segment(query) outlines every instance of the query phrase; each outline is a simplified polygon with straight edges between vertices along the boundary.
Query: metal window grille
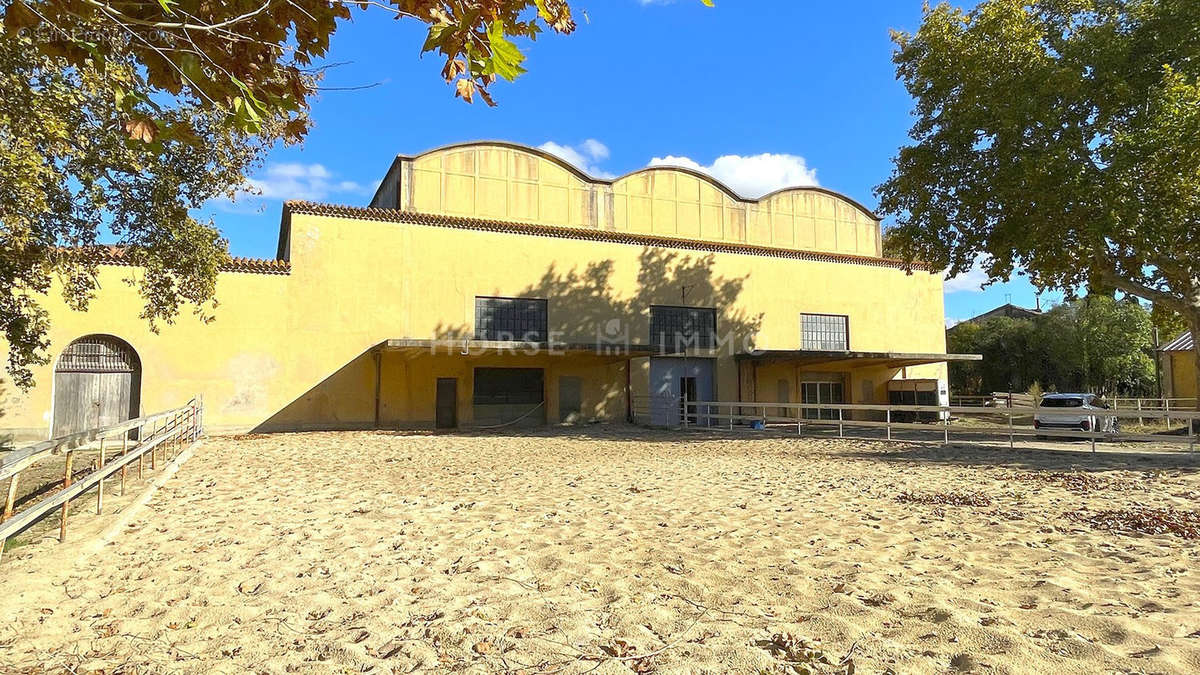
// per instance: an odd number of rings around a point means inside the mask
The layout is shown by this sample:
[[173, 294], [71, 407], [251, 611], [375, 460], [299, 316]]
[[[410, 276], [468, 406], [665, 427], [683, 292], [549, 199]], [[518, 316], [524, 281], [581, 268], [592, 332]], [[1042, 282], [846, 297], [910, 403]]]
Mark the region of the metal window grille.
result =
[[[810, 381], [801, 383], [801, 403], [814, 404], [844, 404], [843, 382], [826, 382]], [[804, 408], [801, 415], [806, 419], [824, 419], [829, 420], [838, 419], [838, 410], [811, 408]]]
[[56, 372], [80, 372], [113, 373], [133, 372], [138, 369], [139, 363], [137, 357], [125, 343], [117, 339], [105, 336], [94, 335], [81, 338], [68, 345], [63, 351], [55, 368]]
[[536, 299], [490, 297], [476, 297], [475, 306], [475, 338], [480, 340], [507, 341], [548, 342], [548, 323], [547, 300]]
[[844, 315], [801, 314], [801, 343], [803, 349], [830, 351], [831, 350], [841, 351], [848, 350], [848, 317]]
[[716, 346], [716, 317], [714, 308], [702, 308], [663, 306], [652, 306], [650, 322], [650, 342], [660, 350], [671, 353], [682, 352], [689, 348], [712, 348]]

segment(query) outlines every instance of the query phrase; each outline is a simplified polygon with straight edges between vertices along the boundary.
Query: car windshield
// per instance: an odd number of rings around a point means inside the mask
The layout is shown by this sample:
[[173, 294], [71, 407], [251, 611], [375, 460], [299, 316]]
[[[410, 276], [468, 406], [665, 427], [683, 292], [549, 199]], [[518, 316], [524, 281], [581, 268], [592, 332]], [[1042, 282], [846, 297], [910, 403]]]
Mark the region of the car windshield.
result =
[[1047, 398], [1042, 400], [1040, 406], [1050, 408], [1059, 408], [1082, 407], [1084, 402], [1083, 398]]

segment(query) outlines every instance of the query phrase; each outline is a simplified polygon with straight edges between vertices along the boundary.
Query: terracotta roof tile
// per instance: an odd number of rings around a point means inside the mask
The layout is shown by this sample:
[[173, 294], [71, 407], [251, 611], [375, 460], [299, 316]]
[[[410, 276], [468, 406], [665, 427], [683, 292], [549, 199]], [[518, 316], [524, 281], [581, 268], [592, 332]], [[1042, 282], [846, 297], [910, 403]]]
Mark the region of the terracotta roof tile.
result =
[[[220, 272], [284, 275], [290, 274], [290, 264], [287, 260], [241, 257], [232, 257], [219, 267]], [[116, 246], [96, 246], [94, 247], [68, 248], [60, 249], [69, 254], [75, 255], [86, 261], [102, 265], [131, 266], [135, 264], [127, 259], [124, 248]]]

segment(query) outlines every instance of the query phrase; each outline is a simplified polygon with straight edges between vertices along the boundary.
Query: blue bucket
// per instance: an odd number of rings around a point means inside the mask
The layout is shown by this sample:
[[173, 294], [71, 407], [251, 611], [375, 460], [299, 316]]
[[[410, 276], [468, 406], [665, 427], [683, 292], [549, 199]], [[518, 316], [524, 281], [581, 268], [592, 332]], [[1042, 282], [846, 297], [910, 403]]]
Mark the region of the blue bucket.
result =
[[764, 421], [760, 420], [753, 420], [750, 425], [751, 429], [756, 430], [765, 430], [765, 425]]

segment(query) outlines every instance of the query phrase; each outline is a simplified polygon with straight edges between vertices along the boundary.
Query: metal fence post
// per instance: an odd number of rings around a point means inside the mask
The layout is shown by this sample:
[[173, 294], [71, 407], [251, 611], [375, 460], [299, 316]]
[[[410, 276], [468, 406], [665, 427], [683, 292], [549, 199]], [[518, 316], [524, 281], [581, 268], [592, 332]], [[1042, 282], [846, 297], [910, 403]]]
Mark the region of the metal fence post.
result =
[[1009, 438], [1010, 450], [1014, 449], [1014, 416], [1011, 410], [1011, 398], [1009, 402], [1010, 403], [1009, 408], [1007, 411], [1009, 434]]
[[892, 440], [891, 423], [891, 412], [890, 407], [886, 409], [886, 434], [887, 440]]
[[843, 425], [843, 411], [840, 407], [838, 410], [838, 424], [839, 438], [844, 438]]
[[1170, 398], [1164, 398], [1164, 406], [1166, 414], [1166, 425], [1169, 430], [1172, 424], [1170, 413]]

